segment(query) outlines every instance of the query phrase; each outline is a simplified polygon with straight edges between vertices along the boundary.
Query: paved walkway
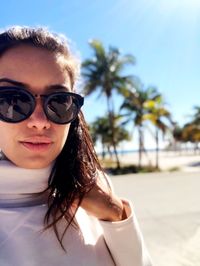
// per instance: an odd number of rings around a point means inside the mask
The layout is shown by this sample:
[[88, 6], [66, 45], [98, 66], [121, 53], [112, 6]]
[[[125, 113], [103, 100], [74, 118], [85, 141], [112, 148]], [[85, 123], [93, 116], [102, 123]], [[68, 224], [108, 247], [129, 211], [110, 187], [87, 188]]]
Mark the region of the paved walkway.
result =
[[115, 189], [118, 194], [123, 197], [128, 198], [132, 201], [135, 207], [135, 211], [139, 221], [148, 248], [155, 265], [156, 266], [200, 266], [200, 172], [178, 172], [168, 173], [133, 174], [121, 176], [111, 177]]

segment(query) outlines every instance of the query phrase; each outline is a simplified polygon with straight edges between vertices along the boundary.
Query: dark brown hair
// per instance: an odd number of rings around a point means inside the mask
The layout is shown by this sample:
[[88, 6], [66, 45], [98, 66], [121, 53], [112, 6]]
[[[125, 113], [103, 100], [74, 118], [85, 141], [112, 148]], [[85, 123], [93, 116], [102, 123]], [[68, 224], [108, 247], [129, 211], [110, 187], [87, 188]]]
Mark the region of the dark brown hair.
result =
[[[76, 120], [71, 123], [69, 133], [63, 149], [57, 158], [50, 174], [48, 190], [50, 191], [48, 205], [48, 209], [44, 220], [46, 228], [53, 227], [58, 240], [64, 249], [62, 242], [64, 234], [71, 223], [75, 227], [74, 216], [78, 206], [73, 213], [71, 206], [76, 199], [79, 207], [86, 193], [90, 191], [96, 182], [96, 176], [98, 170], [102, 171], [89, 134], [82, 112], [80, 112]], [[0, 58], [7, 50], [22, 44], [26, 44], [45, 49], [56, 54], [62, 54], [66, 60], [66, 70], [70, 77], [72, 89], [79, 74], [79, 63], [70, 51], [66, 40], [61, 36], [51, 33], [44, 28], [32, 28], [15, 26], [1, 33], [0, 34]], [[63, 216], [66, 220], [66, 229], [60, 234], [57, 227], [57, 223]]]

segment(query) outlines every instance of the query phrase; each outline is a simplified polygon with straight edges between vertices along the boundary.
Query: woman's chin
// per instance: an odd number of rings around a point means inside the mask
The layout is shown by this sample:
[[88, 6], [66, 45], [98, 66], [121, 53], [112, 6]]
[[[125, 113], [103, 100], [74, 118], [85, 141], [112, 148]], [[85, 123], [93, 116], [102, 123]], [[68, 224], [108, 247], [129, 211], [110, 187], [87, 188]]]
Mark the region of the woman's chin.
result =
[[53, 165], [55, 161], [55, 160], [48, 161], [38, 160], [32, 159], [34, 160], [23, 160], [19, 161], [15, 160], [14, 161], [9, 159], [9, 158], [6, 157], [6, 160], [8, 160], [12, 162], [12, 163], [18, 167], [28, 169], [41, 169], [46, 168], [52, 166], [53, 166]]

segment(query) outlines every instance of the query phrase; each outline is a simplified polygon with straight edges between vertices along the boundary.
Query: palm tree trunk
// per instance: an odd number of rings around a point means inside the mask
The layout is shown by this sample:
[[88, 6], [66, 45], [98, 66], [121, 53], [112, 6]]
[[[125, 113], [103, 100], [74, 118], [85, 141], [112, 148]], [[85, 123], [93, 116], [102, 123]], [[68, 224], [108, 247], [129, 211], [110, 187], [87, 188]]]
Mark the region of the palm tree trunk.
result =
[[159, 168], [159, 142], [158, 129], [156, 129], [156, 168]]
[[140, 126], [138, 131], [139, 135], [139, 156], [138, 167], [140, 168], [142, 164], [142, 156], [143, 144], [142, 129]]
[[115, 139], [114, 124], [114, 111], [112, 110], [111, 103], [111, 98], [107, 96], [107, 105], [109, 118], [111, 131], [112, 144], [114, 152], [115, 158], [116, 158], [117, 168], [120, 169], [121, 167], [118, 155], [117, 150]]
[[106, 156], [105, 150], [105, 146], [103, 142], [102, 143], [102, 158], [105, 159], [105, 154]]
[[118, 155], [117, 150], [115, 145], [113, 145], [115, 157], [116, 158], [117, 168], [120, 169], [121, 167]]

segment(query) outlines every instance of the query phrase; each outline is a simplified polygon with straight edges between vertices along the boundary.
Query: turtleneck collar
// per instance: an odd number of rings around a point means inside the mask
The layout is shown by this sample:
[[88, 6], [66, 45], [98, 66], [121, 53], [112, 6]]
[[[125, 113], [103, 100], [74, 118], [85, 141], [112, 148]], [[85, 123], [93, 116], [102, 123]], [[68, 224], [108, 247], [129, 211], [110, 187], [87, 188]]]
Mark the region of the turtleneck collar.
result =
[[11, 162], [7, 160], [0, 160], [0, 194], [26, 194], [39, 193], [47, 189], [48, 184], [48, 180], [52, 167], [52, 165], [42, 169], [29, 169], [21, 168], [15, 165]]

